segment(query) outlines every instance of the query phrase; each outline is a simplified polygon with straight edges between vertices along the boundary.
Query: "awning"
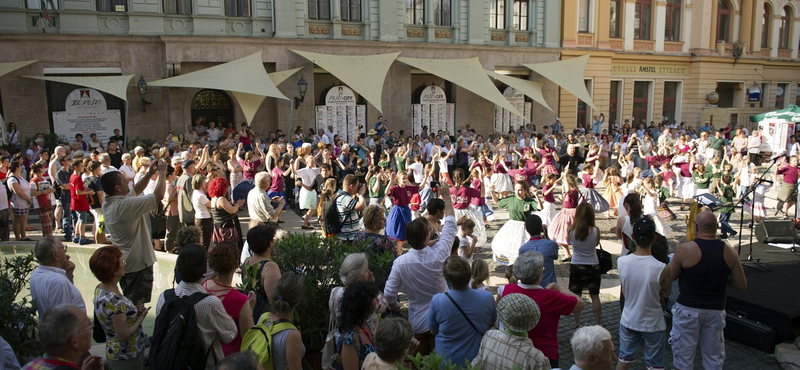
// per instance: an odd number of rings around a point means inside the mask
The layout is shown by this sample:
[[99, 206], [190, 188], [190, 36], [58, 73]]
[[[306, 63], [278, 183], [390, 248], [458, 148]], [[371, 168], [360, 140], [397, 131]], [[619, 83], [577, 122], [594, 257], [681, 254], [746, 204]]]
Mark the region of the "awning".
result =
[[387, 73], [395, 59], [399, 56], [399, 52], [386, 54], [372, 55], [360, 55], [352, 56], [321, 54], [304, 51], [291, 50], [324, 69], [343, 82], [372, 104], [382, 114], [382, 92]]
[[[232, 91], [232, 93], [242, 109], [248, 123], [251, 122], [261, 104], [265, 98], [265, 96], [240, 92]], [[303, 67], [290, 70], [271, 73], [268, 74], [273, 84], [278, 85], [293, 75]]]
[[234, 96], [242, 109], [248, 123], [252, 120], [265, 97], [271, 97], [289, 100], [276, 87], [264, 68], [262, 58], [262, 51], [249, 56], [219, 65], [183, 75], [152, 82], [148, 86], [181, 87], [224, 90], [230, 91]]
[[131, 79], [135, 75], [125, 75], [123, 76], [78, 76], [74, 77], [52, 76], [24, 76], [22, 77], [33, 79], [70, 84], [75, 86], [92, 88], [115, 96], [127, 102], [127, 89]]
[[565, 60], [552, 62], [531, 64], [524, 64], [524, 66], [550, 80], [566, 90], [594, 109], [598, 110], [592, 101], [591, 96], [587, 90], [584, 82], [585, 68], [591, 54], [586, 54], [582, 56]]
[[481, 65], [478, 57], [466, 59], [440, 59], [436, 60], [426, 59], [406, 58], [400, 57], [398, 60], [413, 67], [423, 70], [457, 85], [509, 111], [514, 114], [524, 118], [524, 115], [517, 110], [498, 90], [489, 77], [488, 72]]
[[786, 108], [782, 109], [771, 112], [764, 113], [750, 116], [750, 122], [759, 122], [766, 119], [784, 120], [790, 122], [800, 123], [800, 108], [796, 105], [790, 105]]
[[0, 63], [0, 76], [2, 76], [18, 69], [37, 62], [37, 60], [30, 61], [10, 62]]
[[491, 71], [487, 71], [488, 75], [492, 77], [522, 93], [546, 108], [551, 111], [554, 111], [549, 106], [543, 97], [542, 90], [543, 83], [505, 75]]

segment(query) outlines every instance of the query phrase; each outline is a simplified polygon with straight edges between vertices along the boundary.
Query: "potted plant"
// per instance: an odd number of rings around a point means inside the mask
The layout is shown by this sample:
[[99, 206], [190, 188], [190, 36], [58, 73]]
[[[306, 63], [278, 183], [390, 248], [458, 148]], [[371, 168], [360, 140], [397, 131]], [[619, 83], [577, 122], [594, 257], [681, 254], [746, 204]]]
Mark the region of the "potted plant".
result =
[[283, 274], [292, 273], [300, 275], [303, 279], [306, 291], [305, 298], [296, 309], [296, 324], [301, 333], [303, 341], [307, 349], [307, 361], [316, 368], [320, 367], [321, 352], [328, 332], [330, 313], [328, 307], [328, 302], [332, 289], [342, 285], [339, 275], [339, 269], [343, 260], [348, 254], [362, 252], [367, 254], [370, 267], [374, 272], [375, 280], [379, 283], [386, 280], [393, 260], [392, 253], [377, 254], [370, 251], [368, 243], [364, 241], [352, 243], [334, 238], [327, 238], [315, 233], [291, 233], [277, 240], [275, 248], [277, 253], [275, 261]]
[[4, 338], [13, 349], [19, 363], [24, 364], [41, 355], [42, 350], [37, 338], [37, 324], [35, 320], [37, 313], [36, 303], [27, 296], [17, 299], [20, 293], [27, 287], [31, 274], [37, 265], [33, 263], [34, 255], [32, 252], [26, 255], [20, 255], [5, 259], [0, 265], [0, 337]]

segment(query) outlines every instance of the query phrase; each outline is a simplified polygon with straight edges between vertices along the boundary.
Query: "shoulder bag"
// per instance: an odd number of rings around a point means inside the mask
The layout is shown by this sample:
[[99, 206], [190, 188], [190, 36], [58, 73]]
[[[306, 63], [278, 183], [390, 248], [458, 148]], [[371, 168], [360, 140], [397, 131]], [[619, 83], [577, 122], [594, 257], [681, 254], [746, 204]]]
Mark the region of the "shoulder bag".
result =
[[471, 320], [466, 314], [463, 310], [449, 294], [448, 292], [445, 292], [445, 294], [455, 306], [462, 315], [467, 321], [470, 325], [481, 337], [485, 334], [481, 332], [480, 332]]

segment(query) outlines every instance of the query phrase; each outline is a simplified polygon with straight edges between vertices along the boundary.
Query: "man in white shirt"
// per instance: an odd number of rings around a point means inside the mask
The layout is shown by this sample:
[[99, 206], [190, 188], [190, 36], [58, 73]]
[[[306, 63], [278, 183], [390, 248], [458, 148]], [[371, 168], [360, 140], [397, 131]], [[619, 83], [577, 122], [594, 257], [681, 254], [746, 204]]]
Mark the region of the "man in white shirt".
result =
[[[103, 190], [107, 195], [102, 207], [107, 233], [110, 243], [117, 246], [122, 250], [125, 263], [125, 272], [120, 281], [123, 294], [134, 302], [150, 302], [153, 288], [153, 266], [156, 262], [150, 225], [150, 212], [156, 209], [165, 196], [167, 164], [159, 160], [153, 162], [147, 174], [136, 183], [133, 189], [128, 189], [128, 182], [124, 174], [118, 171], [105, 174], [101, 178], [101, 183]], [[158, 172], [153, 193], [141, 195], [149, 183], [152, 176]]]
[[327, 136], [329, 144], [330, 143], [335, 143], [334, 138], [336, 134], [333, 125], [328, 125], [328, 129], [326, 133], [325, 132], [325, 136]]
[[208, 140], [211, 142], [218, 142], [220, 138], [220, 131], [216, 126], [215, 121], [214, 123], [213, 121], [209, 123], [210, 127], [206, 131], [208, 134]]
[[[250, 229], [260, 223], [277, 223], [284, 208], [285, 198], [277, 196], [270, 198], [267, 193], [271, 183], [271, 173], [262, 171], [256, 174], [254, 180], [256, 187], [249, 191], [247, 198], [248, 213], [251, 220]], [[272, 201], [278, 204], [277, 210], [271, 205]]]
[[110, 172], [119, 171], [117, 168], [112, 165], [111, 164], [110, 156], [106, 153], [101, 153], [98, 157], [99, 162], [100, 160], [101, 166], [101, 174], [105, 174]]
[[406, 229], [407, 242], [411, 249], [408, 253], [402, 255], [395, 260], [385, 288], [385, 296], [393, 311], [399, 311], [398, 293], [402, 290], [408, 295], [409, 314], [408, 318], [415, 336], [420, 343], [417, 352], [425, 355], [431, 352], [435, 345], [434, 336], [427, 325], [426, 316], [433, 296], [447, 291], [447, 287], [442, 270], [445, 259], [450, 255], [451, 248], [456, 236], [457, 228], [449, 188], [445, 186], [439, 189], [445, 205], [445, 212], [444, 225], [437, 242], [431, 247], [427, 246], [432, 236], [432, 230], [429, 226], [426, 218], [420, 217], [409, 223]]
[[320, 137], [320, 141], [327, 145], [332, 144], [332, 141], [326, 133], [324, 128], [320, 128], [318, 134]]
[[752, 135], [748, 137], [748, 152], [750, 159], [750, 163], [753, 164], [758, 165], [760, 148], [762, 141], [761, 132], [757, 129], [753, 131]]
[[796, 138], [794, 135], [790, 136], [789, 137], [789, 141], [788, 148], [789, 156], [797, 156], [800, 151], [800, 143], [797, 142]]
[[33, 300], [37, 302], [37, 310], [40, 317], [50, 308], [62, 304], [73, 304], [85, 312], [86, 308], [80, 292], [73, 284], [73, 276], [76, 265], [72, 262], [67, 254], [67, 247], [59, 240], [51, 236], [38, 241], [35, 248], [35, 254], [40, 266], [32, 273], [30, 281], [30, 289]]

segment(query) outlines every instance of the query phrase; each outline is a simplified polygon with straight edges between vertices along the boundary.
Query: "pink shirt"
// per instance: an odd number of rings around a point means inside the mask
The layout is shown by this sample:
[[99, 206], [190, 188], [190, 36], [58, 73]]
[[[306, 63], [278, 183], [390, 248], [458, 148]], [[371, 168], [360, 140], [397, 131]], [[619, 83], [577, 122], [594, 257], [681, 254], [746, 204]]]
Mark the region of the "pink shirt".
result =
[[521, 169], [516, 169], [508, 171], [508, 173], [512, 178], [514, 182], [520, 181], [527, 182], [529, 181], [529, 177], [536, 174], [535, 170], [531, 168], [523, 168]]
[[391, 187], [387, 193], [387, 195], [392, 196], [395, 206], [405, 207], [409, 205], [414, 194], [419, 192], [419, 186], [407, 185], [405, 187], [395, 186]]
[[481, 198], [479, 190], [462, 186], [457, 189], [454, 187], [450, 187], [452, 202], [453, 200], [453, 209], [467, 209], [472, 199]]
[[[481, 180], [479, 179], [473, 179], [471, 183], [472, 188], [477, 190], [480, 192], [481, 189], [483, 185]], [[483, 197], [475, 197], [477, 198], [472, 198], [471, 202], [472, 204], [477, 206], [481, 206], [485, 205], [485, 198]]]
[[[555, 203], [555, 200], [554, 191], [553, 191], [543, 197], [544, 201], [551, 203]], [[545, 192], [554, 187], [546, 184], [544, 184], [542, 190], [542, 194], [545, 194]]]

